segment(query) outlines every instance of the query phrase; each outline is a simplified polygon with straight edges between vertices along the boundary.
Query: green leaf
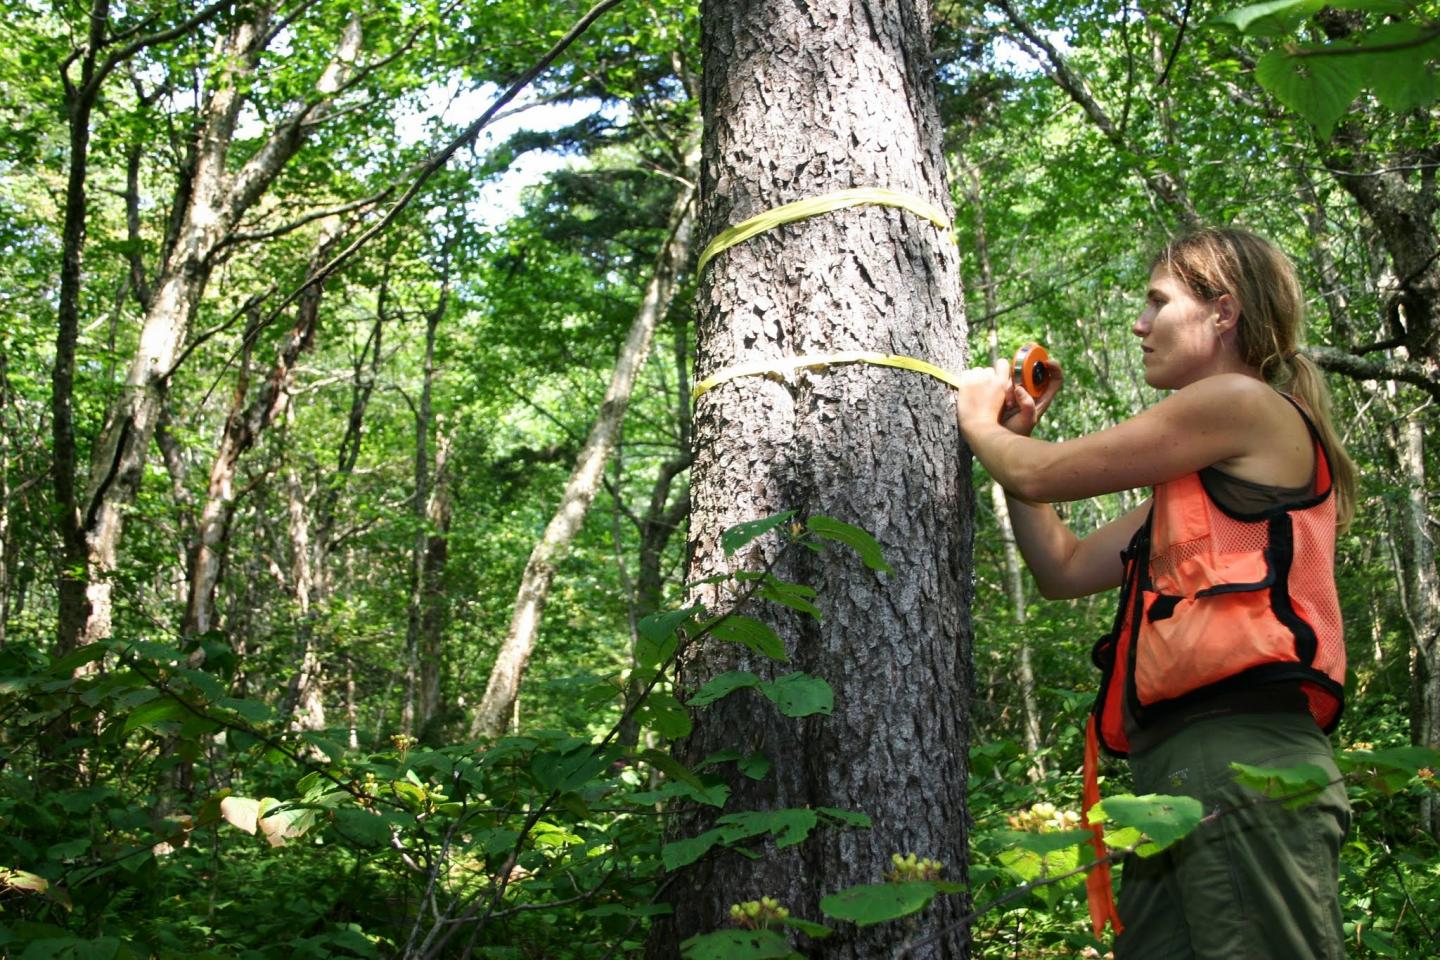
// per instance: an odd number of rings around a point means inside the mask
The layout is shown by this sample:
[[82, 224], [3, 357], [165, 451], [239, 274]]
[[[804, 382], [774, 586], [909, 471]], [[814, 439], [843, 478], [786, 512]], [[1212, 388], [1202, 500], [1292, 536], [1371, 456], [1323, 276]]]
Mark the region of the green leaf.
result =
[[[1365, 76], [1350, 56], [1294, 56], [1282, 48], [1267, 52], [1257, 63], [1255, 73], [1257, 80], [1280, 101], [1316, 127], [1322, 137], [1328, 137], [1337, 121], [1344, 115], [1364, 86]], [[1321, 49], [1316, 45], [1302, 45], [1303, 50]]]
[[265, 723], [273, 718], [273, 710], [266, 704], [257, 700], [234, 698], [223, 698], [215, 701], [215, 705], [222, 708], [232, 710], [248, 721], [255, 723]]
[[767, 833], [772, 834], [777, 848], [787, 847], [802, 842], [819, 821], [816, 812], [809, 808], [789, 808], [769, 811], [744, 811], [720, 817], [716, 822], [726, 831], [725, 842], [732, 842]]
[[696, 861], [713, 847], [724, 840], [725, 834], [724, 829], [714, 828], [695, 837], [666, 843], [661, 849], [662, 861], [666, 869], [672, 871]]
[[871, 818], [865, 813], [858, 811], [853, 811], [830, 807], [818, 807], [817, 812], [847, 826], [865, 829], [871, 828], [872, 824]]
[[822, 619], [822, 612], [811, 601], [816, 595], [816, 591], [809, 587], [780, 580], [767, 574], [757, 593], [761, 598], [777, 603], [810, 616], [817, 620]]
[[738, 643], [771, 659], [782, 662], [789, 660], [783, 643], [773, 629], [759, 620], [744, 615], [728, 615], [706, 625], [716, 639]]
[[831, 928], [819, 923], [793, 917], [787, 917], [778, 921], [784, 926], [798, 931], [813, 939], [822, 939], [829, 936], [834, 932]]
[[156, 729], [159, 724], [182, 719], [191, 714], [180, 702], [171, 697], [163, 696], [137, 706], [128, 716], [123, 729], [127, 733], [138, 728]]
[[693, 726], [689, 713], [670, 692], [656, 691], [648, 695], [635, 715], [640, 725], [654, 730], [662, 736], [673, 739], [688, 735]]
[[850, 921], [860, 926], [867, 926], [896, 919], [917, 913], [929, 905], [937, 892], [935, 885], [927, 881], [911, 881], [902, 883], [872, 884], [853, 887], [825, 897], [820, 901], [820, 909], [826, 915], [835, 919]]
[[753, 780], [762, 780], [769, 772], [771, 765], [770, 761], [764, 754], [757, 751], [746, 756], [738, 761], [737, 766], [741, 773]]
[[99, 659], [108, 651], [103, 643], [92, 643], [85, 645], [63, 657], [53, 661], [47, 671], [58, 676], [68, 676], [81, 666]]
[[1140, 830], [1150, 842], [1136, 850], [1142, 856], [1149, 856], [1162, 850], [1186, 836], [1199, 824], [1205, 813], [1199, 800], [1190, 797], [1165, 795], [1116, 795], [1105, 799], [1091, 809], [1089, 816], [1091, 823], [1109, 820], [1120, 826]]
[[[1405, 113], [1427, 105], [1435, 100], [1440, 91], [1435, 67], [1440, 55], [1440, 36], [1422, 44], [1394, 51], [1353, 54], [1357, 68], [1363, 72], [1367, 84], [1385, 106], [1397, 113]], [[1356, 48], [1362, 50], [1371, 46], [1411, 43], [1418, 41], [1426, 32], [1416, 23], [1402, 22], [1385, 24], [1366, 34]]]
[[696, 694], [686, 702], [690, 707], [701, 707], [717, 701], [740, 689], [759, 687], [762, 683], [759, 677], [749, 671], [730, 671], [716, 676], [702, 686]]
[[384, 847], [390, 843], [396, 818], [383, 813], [359, 808], [343, 808], [335, 811], [335, 830], [348, 841], [371, 847]]
[[1229, 765], [1236, 773], [1236, 781], [1273, 799], [1284, 799], [1286, 808], [1298, 808], [1312, 801], [1332, 780], [1331, 774], [1323, 768], [1315, 764], [1305, 763], [1287, 767], [1267, 768], [1257, 767], [1237, 762]]
[[1252, 36], [1276, 36], [1291, 32], [1300, 21], [1318, 11], [1324, 5], [1324, 0], [1270, 0], [1248, 5], [1213, 18], [1210, 22], [1215, 25], [1232, 27], [1242, 33]]
[[723, 532], [721, 536], [721, 544], [726, 556], [732, 555], [741, 547], [758, 537], [790, 520], [795, 514], [795, 510], [789, 510], [771, 516], [734, 525]]
[[604, 755], [599, 753], [587, 742], [562, 752], [538, 751], [531, 760], [530, 770], [539, 785], [544, 789], [566, 791], [573, 790], [599, 774], [607, 767], [608, 761]]
[[686, 783], [699, 788], [704, 785], [696, 774], [669, 754], [659, 750], [648, 749], [638, 754], [638, 759], [648, 763], [671, 780]]
[[885, 562], [881, 548], [871, 535], [860, 528], [826, 516], [813, 516], [807, 522], [807, 530], [821, 538], [841, 543], [852, 548], [859, 556], [862, 562], [870, 569], [886, 573], [891, 572], [891, 567]]
[[693, 618], [700, 608], [693, 605], [682, 609], [655, 613], [642, 618], [637, 625], [639, 635], [635, 653], [637, 664], [642, 667], [656, 667], [668, 660], [675, 653], [678, 643], [675, 631]]
[[786, 938], [776, 931], [727, 929], [694, 936], [681, 943], [681, 955], [684, 960], [789, 960], [800, 957], [790, 946]]
[[833, 690], [825, 680], [807, 675], [801, 672], [795, 672], [778, 678], [761, 686], [762, 692], [775, 703], [782, 714], [791, 717], [802, 717], [816, 714], [830, 715], [834, 708]]

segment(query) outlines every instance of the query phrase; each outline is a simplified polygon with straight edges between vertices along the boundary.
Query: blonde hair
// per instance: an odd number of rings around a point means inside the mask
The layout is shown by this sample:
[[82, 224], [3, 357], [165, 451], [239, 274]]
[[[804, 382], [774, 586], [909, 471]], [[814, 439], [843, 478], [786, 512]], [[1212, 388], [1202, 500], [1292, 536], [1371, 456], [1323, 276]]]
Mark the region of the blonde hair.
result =
[[1315, 363], [1299, 351], [1299, 334], [1303, 323], [1304, 299], [1293, 263], [1285, 253], [1255, 233], [1235, 228], [1206, 228], [1187, 233], [1171, 241], [1152, 259], [1151, 270], [1163, 266], [1201, 300], [1212, 301], [1228, 293], [1239, 304], [1238, 343], [1242, 361], [1258, 370], [1269, 385], [1300, 400], [1314, 422], [1331, 465], [1339, 529], [1347, 529], [1355, 511], [1357, 472], [1334, 426], [1330, 396], [1321, 371]]

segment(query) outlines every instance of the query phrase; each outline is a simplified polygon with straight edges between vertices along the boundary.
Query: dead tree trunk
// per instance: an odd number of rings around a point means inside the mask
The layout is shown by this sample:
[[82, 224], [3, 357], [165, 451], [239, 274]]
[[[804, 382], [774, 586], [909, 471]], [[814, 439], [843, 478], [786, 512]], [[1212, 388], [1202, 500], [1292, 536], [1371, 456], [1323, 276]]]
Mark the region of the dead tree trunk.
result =
[[[969, 602], [973, 498], [949, 389], [920, 374], [855, 364], [787, 378], [746, 377], [725, 383], [702, 396], [695, 413], [689, 579], [693, 582], [742, 566], [754, 570], [777, 549], [764, 541], [735, 559], [723, 556], [719, 533], [733, 524], [786, 509], [831, 517], [869, 529], [880, 542], [894, 571], [880, 576], [843, 551], [791, 551], [776, 575], [817, 588], [825, 617], [817, 624], [783, 612], [762, 611], [786, 641], [791, 661], [778, 668], [728, 644], [691, 649], [680, 667], [682, 693], [729, 669], [765, 675], [799, 669], [826, 679], [834, 689], [834, 715], [791, 721], [747, 690], [706, 707], [676, 754], [691, 765], [718, 749], [761, 750], [773, 766], [760, 782], [724, 769], [731, 792], [726, 810], [827, 807], [864, 811], [874, 820], [872, 830], [818, 830], [799, 845], [760, 848], [758, 861], [730, 853], [704, 858], [671, 879], [665, 895], [675, 913], [656, 927], [650, 955], [669, 957], [685, 936], [727, 925], [727, 905], [767, 894], [799, 916], [816, 918], [820, 896], [855, 883], [881, 882], [892, 853], [911, 851], [943, 861], [949, 878], [966, 876], [967, 718], [971, 693]], [[817, 0], [804, 4], [707, 0], [702, 5], [704, 160], [702, 182], [704, 237], [786, 202], [853, 187], [879, 186], [907, 192], [946, 210], [950, 208], [929, 45], [930, 7], [924, 0]], [[966, 365], [966, 330], [955, 246], [949, 233], [894, 207], [860, 206], [770, 230], [717, 256], [699, 280], [697, 377], [746, 361], [856, 349], [910, 355], [955, 371]], [[809, 957], [856, 958], [887, 955], [909, 934], [916, 958], [961, 957], [967, 951], [959, 898], [941, 898], [910, 929], [854, 928], [806, 946]], [[713, 812], [680, 812], [672, 830], [687, 837], [705, 829]], [[695, 596], [713, 610], [726, 606], [718, 587], [703, 587]]]
[[693, 194], [688, 190], [678, 198], [671, 212], [669, 235], [662, 248], [640, 308], [618, 356], [607, 393], [579, 455], [558, 508], [526, 563], [506, 639], [496, 657], [483, 697], [472, 718], [471, 737], [498, 737], [510, 724], [521, 681], [538, 636], [540, 621], [557, 563], [568, 550], [599, 487], [604, 468], [625, 413], [637, 373], [646, 358], [656, 324], [668, 311], [679, 277], [688, 261], [693, 220]]

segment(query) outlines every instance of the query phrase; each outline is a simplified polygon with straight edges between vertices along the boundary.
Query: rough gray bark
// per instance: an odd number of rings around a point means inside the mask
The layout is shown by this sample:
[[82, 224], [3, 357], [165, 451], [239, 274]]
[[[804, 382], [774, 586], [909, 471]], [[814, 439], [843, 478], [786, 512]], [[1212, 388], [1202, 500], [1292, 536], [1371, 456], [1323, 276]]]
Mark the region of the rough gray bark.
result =
[[[785, 639], [792, 661], [781, 666], [715, 643], [691, 649], [681, 663], [681, 697], [723, 670], [746, 669], [766, 676], [798, 669], [822, 677], [835, 688], [834, 714], [791, 721], [747, 690], [697, 712], [694, 732], [675, 751], [690, 765], [717, 749], [761, 750], [774, 764], [767, 778], [754, 782], [721, 765], [732, 791], [726, 810], [829, 806], [868, 813], [872, 830], [818, 830], [798, 846], [762, 848], [754, 861], [724, 851], [682, 870], [665, 890], [675, 914], [657, 925], [649, 954], [669, 957], [688, 935], [727, 926], [727, 905], [768, 894], [799, 916], [817, 919], [820, 896], [856, 883], [881, 881], [893, 852], [913, 852], [943, 861], [948, 877], [965, 879], [967, 719], [971, 689], [969, 608], [973, 498], [949, 389], [919, 374], [855, 364], [801, 375], [788, 382], [748, 376], [705, 393], [695, 410], [690, 580], [739, 568], [757, 569], [779, 547], [765, 540], [731, 559], [723, 556], [719, 534], [732, 524], [787, 509], [833, 517], [868, 529], [882, 545], [894, 572], [877, 576], [844, 550], [788, 553], [777, 575], [816, 587], [826, 617], [819, 623], [760, 609]], [[925, 0], [816, 0], [808, 3], [708, 0], [702, 4], [703, 237], [786, 202], [857, 186], [893, 187], [950, 209], [929, 48], [930, 10]], [[718, 256], [706, 269], [698, 296], [697, 379], [739, 361], [856, 349], [908, 354], [956, 371], [966, 365], [965, 324], [954, 240], [908, 212], [864, 205], [771, 230]], [[885, 956], [911, 935], [917, 957], [959, 957], [967, 950], [960, 897], [939, 898], [911, 928], [851, 928], [805, 947], [808, 957], [842, 958]], [[704, 829], [715, 811], [691, 810], [676, 817], [673, 834], [691, 836]], [[694, 596], [716, 610], [726, 605], [715, 587], [704, 587]]]
[[608, 390], [554, 515], [526, 562], [505, 642], [497, 654], [483, 697], [472, 716], [471, 737], [499, 737], [511, 723], [523, 674], [538, 637], [539, 626], [557, 562], [564, 556], [597, 492], [639, 370], [648, 354], [655, 326], [668, 310], [680, 275], [689, 259], [694, 203], [693, 191], [687, 190], [680, 195], [671, 211], [669, 236], [663, 246], [643, 300], [617, 359]]

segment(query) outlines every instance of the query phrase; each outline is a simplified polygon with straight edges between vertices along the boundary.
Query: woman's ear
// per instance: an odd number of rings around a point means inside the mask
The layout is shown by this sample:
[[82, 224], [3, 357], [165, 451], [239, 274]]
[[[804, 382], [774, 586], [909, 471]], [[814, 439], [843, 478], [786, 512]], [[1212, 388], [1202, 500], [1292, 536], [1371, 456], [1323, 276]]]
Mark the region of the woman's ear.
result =
[[1235, 329], [1238, 323], [1240, 312], [1239, 305], [1234, 296], [1227, 293], [1221, 295], [1212, 302], [1217, 310], [1215, 320], [1217, 332], [1223, 334]]

